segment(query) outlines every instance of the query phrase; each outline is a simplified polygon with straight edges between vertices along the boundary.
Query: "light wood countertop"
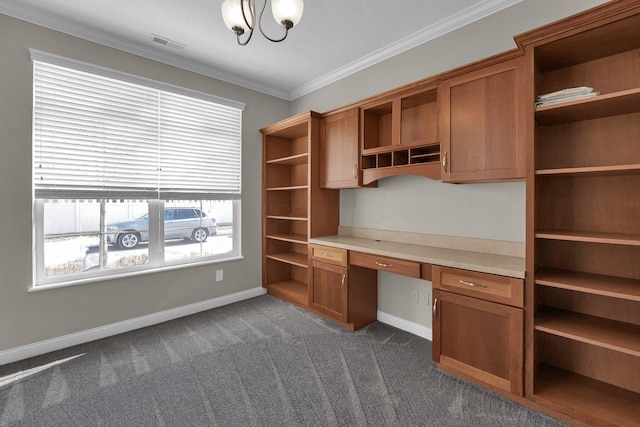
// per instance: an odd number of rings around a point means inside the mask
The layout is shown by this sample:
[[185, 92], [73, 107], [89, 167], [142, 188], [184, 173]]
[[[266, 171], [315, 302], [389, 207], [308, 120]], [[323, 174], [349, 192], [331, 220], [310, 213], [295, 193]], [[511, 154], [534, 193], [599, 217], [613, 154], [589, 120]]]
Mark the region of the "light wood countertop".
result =
[[408, 243], [341, 235], [321, 237], [309, 239], [309, 243], [378, 255], [425, 263], [451, 267], [518, 278], [525, 278], [525, 258], [520, 256], [512, 256], [501, 254], [489, 253]]

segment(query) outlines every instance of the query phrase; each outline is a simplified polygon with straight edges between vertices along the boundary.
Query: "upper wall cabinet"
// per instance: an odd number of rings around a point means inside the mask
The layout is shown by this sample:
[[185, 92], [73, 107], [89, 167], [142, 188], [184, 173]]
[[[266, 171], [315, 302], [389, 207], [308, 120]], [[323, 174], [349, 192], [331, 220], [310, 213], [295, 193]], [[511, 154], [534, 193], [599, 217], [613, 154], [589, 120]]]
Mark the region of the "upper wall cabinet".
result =
[[437, 99], [437, 88], [433, 85], [428, 87], [411, 88], [401, 93], [377, 99], [362, 106], [360, 119], [363, 183], [367, 184], [384, 177], [402, 174], [413, 174], [436, 179], [440, 179], [440, 145], [438, 140]]
[[350, 188], [356, 188], [362, 185], [362, 175], [360, 171], [359, 128], [359, 111], [357, 107], [349, 110], [324, 115], [321, 121], [320, 154], [320, 187], [325, 188], [337, 189]]
[[513, 53], [509, 53], [506, 61], [495, 63], [496, 58], [492, 59], [494, 65], [484, 66], [480, 63], [474, 64], [472, 71], [445, 80], [440, 84], [438, 93], [439, 109], [439, 126], [441, 149], [442, 180], [448, 182], [475, 182], [525, 179], [525, 110], [528, 106], [524, 103], [523, 56], [514, 57]]

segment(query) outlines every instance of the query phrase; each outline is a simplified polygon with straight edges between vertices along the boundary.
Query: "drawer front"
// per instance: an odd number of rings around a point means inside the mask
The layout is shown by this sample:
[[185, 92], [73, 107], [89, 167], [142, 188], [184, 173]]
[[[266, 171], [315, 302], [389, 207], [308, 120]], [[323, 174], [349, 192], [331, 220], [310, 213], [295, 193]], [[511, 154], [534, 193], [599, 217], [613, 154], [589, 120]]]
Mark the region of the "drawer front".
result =
[[347, 250], [343, 249], [317, 245], [310, 245], [310, 257], [313, 259], [336, 265], [347, 267]]
[[468, 296], [518, 307], [523, 307], [524, 284], [522, 279], [514, 278], [447, 267], [438, 266], [434, 266], [432, 275], [434, 288], [448, 291], [454, 293]]
[[350, 257], [350, 264], [372, 269], [388, 271], [394, 273], [417, 278], [420, 278], [420, 263], [411, 261], [407, 261], [388, 257], [352, 251]]

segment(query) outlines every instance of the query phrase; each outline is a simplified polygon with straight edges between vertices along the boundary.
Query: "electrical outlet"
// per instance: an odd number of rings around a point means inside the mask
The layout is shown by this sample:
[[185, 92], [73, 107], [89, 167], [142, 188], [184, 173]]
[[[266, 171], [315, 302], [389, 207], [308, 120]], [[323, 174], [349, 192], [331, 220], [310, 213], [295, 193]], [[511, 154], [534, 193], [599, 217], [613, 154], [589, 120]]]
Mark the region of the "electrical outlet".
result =
[[216, 281], [222, 281], [223, 279], [223, 270], [217, 270], [216, 273]]
[[419, 303], [422, 304], [430, 304], [430, 300], [431, 300], [430, 296], [430, 292], [427, 290], [420, 290], [419, 293]]
[[411, 289], [411, 298], [413, 302], [418, 303], [419, 303], [419, 294], [418, 289]]

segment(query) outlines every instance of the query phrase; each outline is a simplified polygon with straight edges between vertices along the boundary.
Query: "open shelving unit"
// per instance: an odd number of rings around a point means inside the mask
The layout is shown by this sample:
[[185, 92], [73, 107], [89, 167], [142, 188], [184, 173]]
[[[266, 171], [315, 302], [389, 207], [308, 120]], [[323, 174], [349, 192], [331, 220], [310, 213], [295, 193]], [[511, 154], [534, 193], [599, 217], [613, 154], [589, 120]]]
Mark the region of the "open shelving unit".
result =
[[528, 178], [528, 210], [531, 214], [527, 235], [529, 277], [527, 281], [528, 313], [526, 340], [526, 397], [578, 420], [595, 425], [634, 425], [640, 423], [640, 193], [640, 70], [640, 4], [622, 1], [595, 9], [559, 26], [552, 25], [530, 36], [531, 44], [525, 47], [534, 67], [534, 96], [570, 87], [589, 86], [600, 94], [590, 98], [535, 108], [531, 172]]
[[308, 238], [337, 233], [338, 221], [338, 192], [334, 190], [320, 189], [318, 181], [318, 164], [319, 114], [312, 112], [308, 112], [285, 120], [262, 129], [263, 142], [263, 284], [268, 293], [303, 307], [307, 307], [309, 303], [308, 288], [309, 279], [308, 254]]
[[437, 129], [438, 122], [437, 89], [434, 85], [423, 88], [415, 89], [361, 107], [361, 146], [363, 181], [365, 185], [384, 177], [402, 174], [412, 174], [440, 180], [440, 146]]

